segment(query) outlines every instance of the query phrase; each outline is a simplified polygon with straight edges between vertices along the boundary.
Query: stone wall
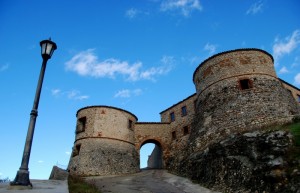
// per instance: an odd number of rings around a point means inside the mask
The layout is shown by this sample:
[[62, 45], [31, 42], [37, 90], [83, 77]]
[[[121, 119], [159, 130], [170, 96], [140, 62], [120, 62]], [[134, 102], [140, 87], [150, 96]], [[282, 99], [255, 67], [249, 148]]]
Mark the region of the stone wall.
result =
[[163, 168], [162, 161], [162, 154], [161, 147], [157, 145], [156, 144], [151, 154], [148, 159], [147, 164], [147, 168], [156, 169], [161, 169]]
[[285, 88], [290, 92], [297, 103], [300, 104], [300, 90], [296, 87], [288, 83], [281, 79], [280, 80]]
[[138, 153], [135, 148], [134, 127], [137, 120], [136, 116], [127, 111], [113, 107], [103, 106], [93, 106], [80, 109], [77, 113], [77, 120], [76, 137], [68, 168], [71, 174], [74, 173], [82, 176], [133, 173], [139, 171], [139, 160]]
[[197, 91], [197, 112], [192, 131], [193, 134], [191, 138], [193, 149], [190, 151], [195, 151], [204, 150], [209, 144], [220, 140], [234, 133], [241, 133], [274, 124], [283, 124], [291, 121], [294, 116], [299, 113], [299, 107], [292, 98], [291, 94], [284, 88], [276, 76], [274, 68], [272, 56], [262, 50], [252, 49], [235, 50], [218, 54], [208, 59], [198, 66], [194, 74], [194, 81]]

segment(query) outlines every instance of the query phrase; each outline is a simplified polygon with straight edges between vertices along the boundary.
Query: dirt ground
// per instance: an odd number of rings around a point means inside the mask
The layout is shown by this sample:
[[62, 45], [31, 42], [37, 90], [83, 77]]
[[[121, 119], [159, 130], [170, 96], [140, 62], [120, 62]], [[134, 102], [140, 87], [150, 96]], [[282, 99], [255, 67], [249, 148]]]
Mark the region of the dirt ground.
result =
[[169, 173], [165, 170], [143, 170], [139, 173], [119, 176], [91, 177], [85, 179], [91, 183], [93, 183], [104, 193], [217, 193], [217, 192], [210, 190], [199, 185], [193, 183], [189, 180], [185, 178], [174, 175]]

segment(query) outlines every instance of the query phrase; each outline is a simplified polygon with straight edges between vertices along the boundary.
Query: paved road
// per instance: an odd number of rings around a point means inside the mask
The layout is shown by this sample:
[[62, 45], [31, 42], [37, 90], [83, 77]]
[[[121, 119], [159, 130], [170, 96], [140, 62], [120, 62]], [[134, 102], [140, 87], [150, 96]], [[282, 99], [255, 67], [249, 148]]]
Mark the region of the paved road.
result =
[[218, 193], [205, 188], [197, 184], [193, 184], [190, 180], [170, 174], [165, 170], [143, 170], [142, 172], [130, 175], [115, 176], [97, 177], [90, 177], [86, 178], [89, 182], [93, 183], [104, 193]]
[[68, 185], [67, 180], [63, 181], [59, 180], [31, 180], [33, 187], [32, 189], [28, 187], [18, 186], [10, 186], [9, 183], [0, 183], [0, 193], [69, 193], [68, 189]]

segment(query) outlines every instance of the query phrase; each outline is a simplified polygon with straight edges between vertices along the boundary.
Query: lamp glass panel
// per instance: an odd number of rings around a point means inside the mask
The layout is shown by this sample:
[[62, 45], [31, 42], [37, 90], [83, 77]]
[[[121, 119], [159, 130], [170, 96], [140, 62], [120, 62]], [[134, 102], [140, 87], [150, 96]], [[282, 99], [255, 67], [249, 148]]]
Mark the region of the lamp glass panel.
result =
[[51, 56], [51, 52], [53, 45], [53, 44], [48, 43], [46, 49], [46, 54]]
[[42, 54], [45, 54], [46, 45], [48, 44], [45, 43], [43, 44], [42, 45], [41, 50]]

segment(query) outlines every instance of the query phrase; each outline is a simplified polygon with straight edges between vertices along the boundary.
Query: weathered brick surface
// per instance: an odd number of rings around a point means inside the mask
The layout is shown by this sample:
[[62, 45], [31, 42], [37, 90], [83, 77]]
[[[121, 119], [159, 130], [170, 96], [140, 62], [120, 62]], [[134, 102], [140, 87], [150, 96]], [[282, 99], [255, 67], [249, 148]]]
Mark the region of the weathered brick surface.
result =
[[[193, 151], [197, 151], [205, 149], [208, 145], [224, 138], [231, 134], [243, 132], [274, 124], [282, 124], [291, 121], [294, 115], [299, 114], [299, 107], [292, 98], [290, 94], [282, 85], [276, 76], [273, 63], [273, 58], [268, 54], [260, 50], [251, 49], [249, 50], [238, 50], [222, 53], [211, 58], [203, 62], [197, 69], [194, 74], [194, 80], [197, 91], [197, 115], [193, 126], [191, 139], [190, 140], [193, 144]], [[247, 89], [242, 89], [239, 81], [243, 79], [248, 79], [251, 84], [251, 88]], [[208, 74], [207, 69], [210, 69]]]
[[[81, 109], [78, 111], [77, 116], [78, 120], [77, 125], [81, 124], [79, 120], [84, 117], [86, 118], [85, 128], [83, 132], [77, 133], [73, 149], [73, 151], [68, 168], [70, 172], [81, 176], [100, 175], [118, 174], [127, 173], [133, 173], [139, 171], [139, 159], [138, 154], [135, 148], [134, 125], [137, 119], [134, 115], [124, 110], [116, 108], [104, 106], [93, 106]], [[132, 123], [132, 128], [129, 127], [129, 119]]]

